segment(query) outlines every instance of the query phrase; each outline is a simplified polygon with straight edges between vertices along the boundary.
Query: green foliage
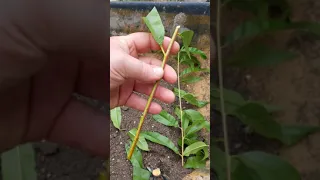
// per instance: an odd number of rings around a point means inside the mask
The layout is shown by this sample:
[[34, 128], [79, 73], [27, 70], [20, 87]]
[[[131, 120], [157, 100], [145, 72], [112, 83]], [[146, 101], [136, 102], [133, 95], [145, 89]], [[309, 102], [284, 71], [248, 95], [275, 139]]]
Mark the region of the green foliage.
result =
[[157, 43], [160, 45], [162, 45], [164, 39], [165, 31], [164, 26], [163, 26], [161, 18], [156, 8], [154, 7], [145, 18], [144, 16], [143, 19], [148, 28], [152, 34], [152, 35]]
[[152, 132], [146, 131], [145, 132], [141, 132], [141, 136], [143, 136], [148, 140], [155, 143], [162, 145], [167, 147], [173, 151], [177, 154], [179, 154], [179, 150], [178, 149], [170, 139], [165, 136], [162, 135], [156, 132]]
[[120, 130], [121, 123], [122, 117], [121, 112], [121, 108], [119, 107], [117, 107], [113, 109], [110, 111], [111, 119], [112, 123], [113, 122], [114, 127]]
[[[145, 151], [149, 151], [148, 145], [146, 140], [143, 136], [139, 136], [138, 143], [137, 141], [137, 145], [141, 150]], [[128, 133], [129, 136], [132, 141], [134, 140], [136, 133], [137, 129], [135, 128], [131, 130]]]
[[37, 178], [35, 158], [35, 154], [33, 149], [32, 144], [26, 144], [15, 147], [15, 148], [1, 154], [1, 162], [2, 176], [3, 180], [36, 180]]
[[[133, 180], [149, 180], [151, 175], [151, 174], [148, 170], [144, 169], [143, 162], [143, 160], [141, 152], [138, 148], [135, 148], [135, 150], [130, 161], [133, 167]], [[126, 144], [125, 147], [127, 154], [129, 153], [129, 148], [130, 148], [129, 144]]]
[[178, 127], [179, 127], [178, 121], [171, 115], [167, 112], [165, 111], [161, 111], [160, 114], [156, 115], [153, 115], [153, 119], [158, 122], [163, 124], [167, 126]]
[[260, 67], [269, 66], [281, 63], [287, 61], [291, 60], [296, 57], [296, 55], [290, 51], [277, 49], [274, 48], [260, 43], [251, 43], [243, 46], [236, 50], [232, 56], [227, 59], [226, 60], [225, 65], [229, 66], [238, 67]]
[[179, 92], [180, 92], [181, 98], [188, 102], [189, 103], [196, 106], [200, 108], [206, 106], [208, 103], [209, 102], [197, 100], [195, 96], [195, 95], [192, 94], [180, 89], [180, 90], [176, 88], [174, 88], [174, 92], [176, 96], [179, 96]]
[[[320, 24], [315, 22], [295, 22], [291, 20], [291, 9], [289, 3], [285, 0], [223, 0], [223, 7], [229, 7], [251, 13], [253, 16], [239, 24], [233, 31], [224, 38], [224, 48], [233, 48], [233, 53], [229, 54], [222, 63], [228, 67], [249, 68], [270, 66], [279, 64], [294, 59], [297, 55], [287, 50], [275, 48], [261, 41], [268, 35], [268, 37], [272, 36], [277, 32], [289, 30], [302, 31], [308, 32], [320, 36]], [[286, 145], [294, 145], [308, 135], [319, 131], [319, 127], [298, 125], [286, 125], [278, 123], [275, 119], [275, 112], [281, 111], [283, 108], [252, 100], [247, 100], [239, 93], [228, 89], [224, 89], [224, 96], [225, 110], [227, 115], [236, 117], [244, 124], [248, 126], [257, 133], [267, 138], [276, 139]], [[215, 145], [211, 144], [211, 157], [214, 161], [212, 167], [216, 173], [219, 180], [227, 180], [226, 156], [231, 157], [231, 179], [236, 180], [278, 180], [283, 179], [300, 180], [301, 178], [297, 170], [287, 162], [277, 156], [261, 152], [254, 151], [232, 156], [223, 152]], [[213, 88], [211, 92], [211, 101], [215, 110], [220, 111], [222, 110], [220, 103], [221, 93], [219, 89]], [[275, 13], [274, 9], [280, 10]], [[222, 49], [222, 47], [217, 48]]]

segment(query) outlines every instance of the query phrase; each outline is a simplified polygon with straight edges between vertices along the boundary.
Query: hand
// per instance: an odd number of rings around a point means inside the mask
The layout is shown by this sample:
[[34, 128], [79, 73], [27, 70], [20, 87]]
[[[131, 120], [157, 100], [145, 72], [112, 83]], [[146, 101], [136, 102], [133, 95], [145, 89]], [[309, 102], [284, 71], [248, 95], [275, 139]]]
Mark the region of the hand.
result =
[[[177, 75], [174, 69], [170, 66], [166, 65], [163, 72], [161, 66], [162, 60], [150, 57], [139, 56], [139, 54], [148, 52], [151, 50], [159, 50], [160, 47], [153, 38], [150, 33], [134, 33], [126, 36], [119, 36], [111, 37], [110, 44], [110, 108], [124, 105], [138, 110], [143, 111], [146, 105], [147, 100], [134, 93], [134, 91], [148, 95], [150, 94], [156, 81], [162, 78], [169, 83], [175, 83], [177, 79]], [[173, 92], [165, 87], [159, 86], [156, 91], [154, 97], [166, 103], [171, 103], [175, 101], [175, 96]], [[155, 114], [160, 113], [162, 109], [160, 105], [154, 102], [152, 102], [149, 109], [149, 113]], [[179, 45], [176, 41], [171, 49], [171, 53], [176, 54], [179, 50]], [[165, 51], [166, 51], [171, 39], [166, 36], [163, 44]]]
[[107, 102], [109, 94], [108, 75], [109, 70], [108, 66], [109, 62], [108, 45], [109, 41], [107, 23], [107, 9], [104, 1], [71, 0], [67, 1], [54, 0], [42, 1], [32, 1], [17, 0], [13, 3], [9, 0], [0, 1], [0, 115], [0, 152], [29, 141], [38, 141], [43, 139], [57, 143], [88, 151], [93, 154], [107, 157], [109, 150], [109, 116], [82, 103], [73, 98], [72, 94], [76, 92], [80, 94]]

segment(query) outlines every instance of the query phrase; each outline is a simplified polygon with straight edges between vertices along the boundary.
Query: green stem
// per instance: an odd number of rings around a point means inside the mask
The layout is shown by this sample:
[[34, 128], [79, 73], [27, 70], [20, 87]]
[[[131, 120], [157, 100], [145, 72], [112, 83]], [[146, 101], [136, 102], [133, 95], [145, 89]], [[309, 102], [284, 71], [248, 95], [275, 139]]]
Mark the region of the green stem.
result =
[[[148, 112], [152, 101], [156, 90], [159, 84], [160, 80], [158, 80], [155, 84], [150, 95], [145, 108], [143, 114], [140, 119], [139, 125], [134, 139], [133, 144], [132, 144], [127, 158], [130, 160], [134, 151], [134, 150], [139, 138], [143, 123]], [[180, 26], [177, 26], [171, 40], [167, 50], [164, 56], [162, 63], [162, 68], [163, 70], [165, 66], [172, 47], [175, 41], [177, 35], [180, 28]], [[161, 49], [163, 49], [162, 45], [161, 44]]]
[[219, 79], [220, 96], [221, 112], [223, 125], [224, 141], [225, 152], [226, 164], [226, 166], [227, 180], [231, 180], [231, 164], [228, 141], [228, 135], [227, 122], [225, 110], [224, 97], [223, 76], [222, 59], [221, 42], [220, 31], [221, 21], [220, 23], [221, 17], [221, 0], [218, 0], [217, 3], [217, 32], [216, 30], [217, 36], [217, 51], [218, 59]]
[[180, 86], [180, 53], [179, 51], [178, 56], [177, 70], [178, 78], [178, 87], [179, 101], [181, 122], [181, 133], [182, 139], [181, 150], [182, 166], [183, 168], [184, 164], [184, 140], [185, 136], [183, 127], [183, 118], [182, 105], [180, 89], [181, 89]]

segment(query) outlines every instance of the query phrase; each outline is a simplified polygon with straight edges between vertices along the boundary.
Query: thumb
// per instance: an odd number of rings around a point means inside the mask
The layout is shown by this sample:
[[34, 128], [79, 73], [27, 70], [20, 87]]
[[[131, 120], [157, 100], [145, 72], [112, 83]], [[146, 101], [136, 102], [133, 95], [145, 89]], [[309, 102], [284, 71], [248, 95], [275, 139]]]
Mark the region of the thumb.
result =
[[123, 62], [124, 68], [124, 74], [126, 79], [132, 79], [144, 82], [153, 82], [159, 80], [163, 77], [164, 73], [162, 67], [154, 65], [148, 64], [144, 62], [129, 55], [128, 55], [126, 59], [128, 60], [124, 63]]

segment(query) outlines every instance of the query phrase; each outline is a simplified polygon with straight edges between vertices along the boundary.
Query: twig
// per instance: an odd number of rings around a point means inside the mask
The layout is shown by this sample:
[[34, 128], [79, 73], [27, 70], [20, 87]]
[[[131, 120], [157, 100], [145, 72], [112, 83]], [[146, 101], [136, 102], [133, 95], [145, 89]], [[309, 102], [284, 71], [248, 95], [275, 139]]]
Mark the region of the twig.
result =
[[[147, 102], [147, 104], [144, 110], [143, 114], [140, 119], [139, 125], [134, 139], [133, 144], [132, 144], [127, 158], [130, 160], [132, 156], [134, 150], [137, 142], [139, 138], [142, 127], [144, 121], [148, 111], [151, 103], [153, 99], [154, 95], [160, 81], [160, 80], [156, 82], [154, 86]], [[164, 56], [162, 63], [162, 68], [164, 69], [166, 63], [171, 50], [172, 46], [174, 43], [177, 35], [180, 28], [180, 26], [177, 26], [171, 40], [167, 50]]]
[[222, 58], [221, 43], [220, 31], [221, 25], [220, 21], [221, 19], [221, 0], [218, 0], [217, 3], [217, 49], [218, 61], [219, 77], [220, 97], [221, 110], [223, 125], [224, 141], [226, 164], [226, 166], [227, 180], [231, 180], [231, 164], [229, 152], [228, 137], [227, 121], [226, 117], [224, 100], [224, 96], [223, 77]]

